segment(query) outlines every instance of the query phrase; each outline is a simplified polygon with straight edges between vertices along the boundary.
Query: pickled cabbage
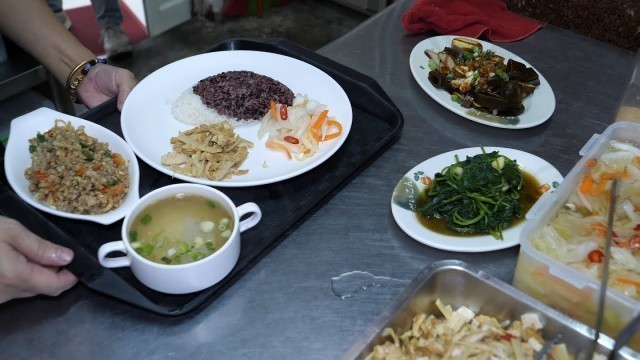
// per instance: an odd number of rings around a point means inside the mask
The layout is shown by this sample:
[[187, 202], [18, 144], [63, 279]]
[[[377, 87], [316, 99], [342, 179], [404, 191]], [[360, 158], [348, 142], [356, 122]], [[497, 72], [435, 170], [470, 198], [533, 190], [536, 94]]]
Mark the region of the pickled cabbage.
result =
[[612, 235], [609, 286], [639, 301], [640, 298], [640, 149], [632, 144], [612, 140], [603, 154], [593, 159], [588, 159], [585, 163], [586, 168], [579, 184], [555, 217], [546, 225], [532, 235], [532, 245], [538, 250], [593, 278], [599, 279], [602, 273], [605, 241], [612, 183], [615, 178], [619, 179]]

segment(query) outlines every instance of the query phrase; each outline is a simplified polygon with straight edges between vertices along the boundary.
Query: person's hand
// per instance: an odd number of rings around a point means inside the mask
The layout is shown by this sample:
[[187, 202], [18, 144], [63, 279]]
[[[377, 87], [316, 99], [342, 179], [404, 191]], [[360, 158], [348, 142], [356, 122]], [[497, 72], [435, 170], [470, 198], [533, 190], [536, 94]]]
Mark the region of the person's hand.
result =
[[121, 111], [126, 98], [137, 82], [133, 74], [129, 70], [109, 65], [101, 64], [97, 64], [90, 70], [80, 84], [77, 90], [79, 98], [88, 108], [94, 107], [114, 97], [117, 97], [117, 107]]
[[28, 230], [16, 220], [0, 216], [0, 303], [16, 298], [30, 297], [39, 294], [55, 296], [72, 287], [77, 282], [77, 278], [69, 271], [60, 267], [69, 264], [73, 258], [73, 252], [69, 249], [50, 242], [41, 238]]

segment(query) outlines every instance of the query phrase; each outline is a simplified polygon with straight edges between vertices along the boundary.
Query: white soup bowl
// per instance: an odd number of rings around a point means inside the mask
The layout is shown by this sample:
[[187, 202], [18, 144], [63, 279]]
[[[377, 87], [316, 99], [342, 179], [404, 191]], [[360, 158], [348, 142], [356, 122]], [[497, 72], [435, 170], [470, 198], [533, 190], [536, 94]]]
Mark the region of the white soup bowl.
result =
[[[255, 203], [250, 202], [236, 207], [232, 201], [220, 191], [205, 185], [185, 183], [166, 186], [155, 190], [142, 197], [125, 217], [122, 227], [122, 240], [115, 241], [103, 244], [98, 251], [98, 258], [101, 265], [108, 268], [131, 267], [132, 272], [139, 281], [148, 287], [160, 292], [172, 294], [182, 294], [200, 291], [216, 284], [229, 274], [237, 262], [240, 252], [240, 233], [256, 225], [261, 220], [261, 211]], [[170, 198], [179, 195], [190, 195], [201, 196], [213, 201], [225, 208], [231, 216], [233, 225], [232, 233], [225, 244], [214, 253], [200, 260], [191, 263], [174, 265], [157, 263], [147, 259], [140, 255], [133, 249], [128, 237], [130, 226], [139, 213], [151, 204], [163, 199]], [[125, 254], [118, 257], [107, 257], [114, 252]], [[239, 219], [248, 214], [252, 214], [243, 220]]]

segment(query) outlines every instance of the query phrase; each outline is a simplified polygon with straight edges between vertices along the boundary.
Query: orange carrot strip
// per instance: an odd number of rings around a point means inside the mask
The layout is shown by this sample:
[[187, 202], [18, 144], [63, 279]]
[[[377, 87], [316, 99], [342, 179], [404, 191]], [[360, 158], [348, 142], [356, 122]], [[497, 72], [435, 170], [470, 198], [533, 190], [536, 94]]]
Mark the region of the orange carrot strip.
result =
[[630, 246], [628, 241], [617, 241], [616, 239], [612, 239], [613, 241], [616, 245], [617, 246], [621, 248], [629, 248]]
[[335, 138], [339, 137], [341, 134], [343, 129], [341, 124], [339, 122], [332, 120], [330, 120], [326, 123], [331, 127], [336, 127], [338, 130], [336, 132], [329, 134], [326, 135], [322, 141], [326, 141]]
[[340, 132], [336, 132], [338, 133], [327, 134], [329, 135], [325, 136], [324, 140], [321, 141], [326, 141], [336, 138], [340, 136]]
[[639, 288], [640, 288], [640, 281], [637, 281], [625, 278], [620, 277], [616, 277], [615, 280], [620, 283], [624, 284], [633, 285]]
[[323, 123], [328, 113], [328, 109], [324, 109], [319, 115], [317, 119], [311, 127], [311, 129], [312, 131], [317, 133], [319, 129]]
[[592, 158], [585, 162], [585, 165], [589, 167], [595, 166], [597, 164], [597, 160]]
[[591, 190], [590, 194], [595, 196], [600, 194], [604, 191], [605, 191], [607, 183], [606, 181], [601, 181], [596, 187]]
[[586, 176], [585, 176], [582, 181], [580, 188], [580, 192], [584, 194], [588, 194], [590, 193], [592, 188], [593, 188], [593, 181], [590, 177]]
[[120, 155], [116, 153], [112, 153], [111, 158], [117, 166], [121, 166], [126, 164], [126, 162], [124, 158]]
[[614, 173], [606, 172], [602, 173], [601, 176], [602, 179], [611, 180], [615, 178], [625, 179], [629, 177], [629, 175], [628, 173], [623, 171], [618, 171], [620, 172], [612, 172]]
[[591, 231], [597, 235], [604, 236], [606, 233], [607, 227], [605, 224], [598, 222], [599, 223], [592, 224], [590, 227]]
[[293, 158], [292, 157], [291, 154], [286, 146], [280, 143], [274, 141], [270, 141], [266, 143], [266, 146], [274, 150], [278, 151], [282, 151], [286, 153], [289, 159]]

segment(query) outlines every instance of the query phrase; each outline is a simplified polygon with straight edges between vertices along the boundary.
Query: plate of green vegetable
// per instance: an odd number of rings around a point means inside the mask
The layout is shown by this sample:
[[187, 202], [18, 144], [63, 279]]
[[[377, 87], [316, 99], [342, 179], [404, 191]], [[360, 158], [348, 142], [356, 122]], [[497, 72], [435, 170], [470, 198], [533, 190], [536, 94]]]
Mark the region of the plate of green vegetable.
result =
[[526, 221], [526, 213], [541, 196], [555, 188], [563, 179], [561, 174], [547, 161], [529, 153], [514, 149], [495, 147], [474, 147], [447, 152], [424, 161], [407, 172], [395, 187], [391, 201], [392, 215], [402, 230], [415, 240], [438, 249], [461, 252], [481, 252], [498, 250], [518, 245], [521, 231]]

